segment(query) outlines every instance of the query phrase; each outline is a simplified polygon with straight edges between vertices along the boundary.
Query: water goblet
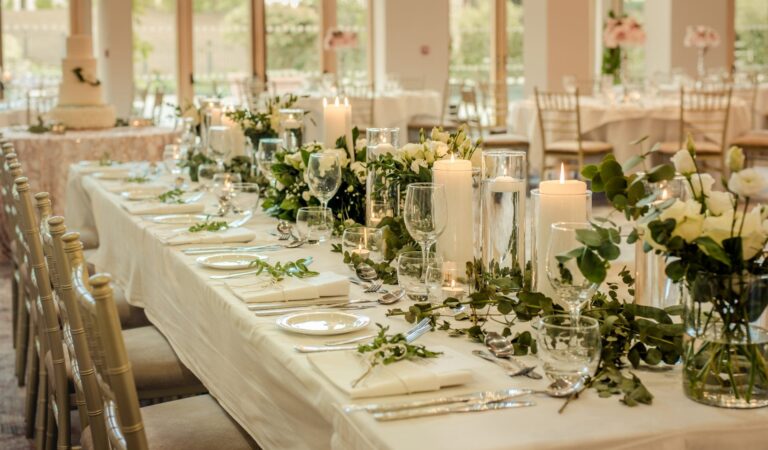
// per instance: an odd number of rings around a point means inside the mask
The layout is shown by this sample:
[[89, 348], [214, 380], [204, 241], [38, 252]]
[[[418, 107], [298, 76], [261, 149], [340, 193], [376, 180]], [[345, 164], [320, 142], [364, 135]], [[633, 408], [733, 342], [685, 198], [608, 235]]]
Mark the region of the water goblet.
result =
[[296, 220], [296, 229], [300, 239], [311, 244], [323, 242], [330, 238], [333, 230], [334, 219], [331, 209], [319, 206], [312, 206], [299, 208]]
[[585, 245], [578, 240], [579, 233], [584, 233], [592, 229], [590, 224], [585, 222], [558, 222], [552, 224], [549, 243], [546, 255], [545, 268], [549, 281], [563, 304], [567, 305], [570, 313], [574, 319], [578, 318], [581, 307], [590, 300], [598, 287], [598, 283], [592, 282], [583, 275], [577, 264], [576, 257], [568, 253]]
[[259, 142], [256, 154], [256, 161], [260, 171], [266, 178], [272, 182], [275, 181], [271, 168], [276, 161], [275, 154], [283, 148], [283, 140], [278, 138], [262, 138]]
[[398, 257], [397, 262], [398, 285], [404, 290], [407, 297], [412, 300], [419, 302], [424, 302], [429, 300], [429, 291], [426, 277], [430, 265], [438, 266], [442, 267], [442, 260], [433, 253], [429, 253], [425, 259], [422, 252], [416, 251], [402, 252]]
[[223, 169], [224, 167], [224, 163], [231, 152], [233, 148], [232, 135], [230, 127], [226, 126], [216, 125], [210, 127], [208, 131], [208, 147], [209, 157], [215, 160], [218, 166]]
[[234, 213], [246, 216], [250, 215], [252, 217], [257, 212], [260, 198], [260, 189], [258, 183], [233, 183], [230, 190], [229, 202], [232, 207]]
[[440, 184], [430, 183], [412, 183], [407, 186], [406, 197], [403, 216], [406, 227], [411, 237], [420, 244], [422, 253], [423, 265], [426, 266], [428, 254], [432, 245], [443, 232], [445, 228], [447, 219], [447, 205], [444, 186]]
[[569, 315], [561, 314], [546, 316], [541, 318], [536, 329], [538, 356], [543, 363], [544, 370], [548, 378], [555, 382], [563, 381], [571, 385], [579, 383], [596, 371], [600, 359], [601, 345], [599, 327], [599, 323], [596, 319], [584, 316], [576, 318]]
[[336, 153], [328, 152], [310, 154], [306, 172], [306, 181], [312, 193], [321, 203], [323, 207], [327, 207], [328, 202], [331, 200], [338, 190], [341, 184], [341, 165], [339, 157]]
[[230, 200], [235, 184], [243, 182], [240, 173], [228, 173], [217, 173], [212, 176], [212, 191], [218, 202], [218, 215], [222, 216], [226, 214], [232, 206]]
[[214, 175], [218, 173], [222, 173], [222, 170], [214, 163], [202, 163], [197, 168], [197, 177], [199, 185], [199, 190], [207, 191], [211, 189], [212, 182]]
[[165, 166], [169, 173], [175, 177], [178, 177], [181, 173], [181, 167], [179, 166], [181, 161], [186, 158], [186, 148], [179, 144], [169, 144], [165, 145], [162, 157]]

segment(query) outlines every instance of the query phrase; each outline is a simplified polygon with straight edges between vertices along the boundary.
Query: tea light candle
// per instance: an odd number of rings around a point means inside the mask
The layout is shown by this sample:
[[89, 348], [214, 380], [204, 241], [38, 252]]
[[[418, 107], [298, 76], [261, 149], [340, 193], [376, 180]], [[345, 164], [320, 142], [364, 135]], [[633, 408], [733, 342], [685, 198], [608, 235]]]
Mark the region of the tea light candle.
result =
[[451, 297], [456, 298], [460, 300], [463, 298], [465, 292], [463, 286], [457, 286], [455, 279], [451, 279], [449, 285], [442, 287], [443, 294], [445, 298]]
[[444, 185], [446, 201], [449, 205], [445, 229], [437, 241], [437, 253], [445, 260], [455, 261], [463, 267], [465, 263], [474, 261], [474, 228], [472, 164], [469, 160], [456, 159], [452, 154], [451, 159], [435, 161], [433, 168], [433, 183]]
[[370, 251], [364, 248], [363, 248], [362, 244], [360, 244], [357, 249], [352, 250], [351, 254], [356, 255], [357, 255], [364, 260], [369, 258], [370, 252]]

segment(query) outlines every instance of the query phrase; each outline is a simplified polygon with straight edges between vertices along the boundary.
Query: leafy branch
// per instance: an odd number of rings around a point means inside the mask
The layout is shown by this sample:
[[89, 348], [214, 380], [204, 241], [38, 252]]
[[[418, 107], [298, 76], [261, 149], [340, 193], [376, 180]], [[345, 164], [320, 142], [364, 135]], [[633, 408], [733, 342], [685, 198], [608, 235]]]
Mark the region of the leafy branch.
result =
[[178, 188], [173, 188], [175, 189], [169, 190], [157, 196], [158, 200], [164, 203], [171, 204], [183, 204], [181, 197], [184, 193], [184, 191]]
[[268, 274], [274, 282], [281, 282], [285, 277], [304, 278], [314, 277], [320, 274], [307, 268], [308, 263], [306, 257], [292, 262], [283, 263], [279, 262], [273, 265], [265, 261], [259, 259], [251, 261], [249, 266], [256, 269], [255, 275], [259, 276], [263, 273]]
[[125, 179], [125, 182], [130, 183], [142, 184], [150, 181], [149, 177], [145, 176], [133, 176]]
[[204, 231], [216, 232], [217, 231], [227, 229], [229, 226], [226, 221], [212, 221], [206, 220], [201, 222], [200, 222], [193, 225], [188, 228], [188, 232], [194, 233]]

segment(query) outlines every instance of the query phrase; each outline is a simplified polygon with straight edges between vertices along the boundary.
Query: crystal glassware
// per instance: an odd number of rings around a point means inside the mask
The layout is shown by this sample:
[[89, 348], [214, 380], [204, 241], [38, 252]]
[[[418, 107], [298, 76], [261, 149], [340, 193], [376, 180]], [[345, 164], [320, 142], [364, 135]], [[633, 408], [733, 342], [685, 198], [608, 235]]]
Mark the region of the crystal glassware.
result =
[[256, 154], [256, 160], [260, 171], [269, 181], [274, 181], [274, 176], [271, 169], [272, 166], [276, 161], [275, 157], [276, 153], [282, 149], [284, 145], [284, 141], [279, 138], [262, 138], [259, 142]]
[[587, 279], [582, 273], [577, 264], [577, 257], [568, 254], [573, 250], [585, 246], [578, 239], [577, 235], [581, 231], [592, 231], [591, 224], [584, 222], [559, 222], [552, 224], [545, 264], [547, 276], [551, 284], [562, 303], [566, 304], [569, 311], [574, 320], [578, 318], [581, 307], [589, 301], [598, 288], [598, 284]]
[[185, 149], [179, 144], [169, 144], [165, 145], [162, 157], [165, 166], [169, 173], [176, 177], [180, 175], [182, 171], [178, 164], [185, 158]]
[[[366, 225], [375, 227], [384, 217], [397, 215], [399, 203], [399, 190], [397, 185], [384, 177], [375, 170], [368, 170], [366, 181]], [[399, 128], [367, 128], [366, 133], [366, 159], [368, 163], [375, 161], [382, 156], [394, 152], [398, 145]]]
[[422, 265], [426, 265], [427, 258], [432, 245], [443, 232], [445, 228], [447, 219], [447, 205], [444, 186], [439, 184], [431, 183], [412, 183], [407, 186], [406, 197], [403, 214], [406, 227], [412, 238], [420, 243], [423, 259]]
[[355, 226], [345, 229], [342, 235], [342, 249], [353, 255], [357, 255], [364, 260], [369, 259], [376, 263], [382, 262], [384, 258], [383, 243], [383, 229], [361, 226]]
[[341, 163], [337, 154], [329, 152], [311, 153], [307, 166], [306, 173], [306, 181], [312, 193], [321, 203], [323, 207], [327, 207], [328, 202], [332, 199], [340, 187], [342, 179]]
[[219, 211], [219, 215], [223, 215], [227, 213], [231, 206], [230, 200], [235, 184], [243, 182], [240, 174], [236, 173], [215, 173], [212, 178], [212, 191], [218, 201]]
[[197, 177], [199, 185], [201, 189], [206, 191], [210, 189], [214, 175], [218, 173], [221, 173], [218, 166], [214, 163], [205, 163], [199, 165], [197, 169]]
[[250, 214], [253, 215], [257, 212], [260, 198], [260, 190], [257, 183], [233, 183], [230, 192], [229, 200], [233, 210], [237, 214], [246, 215]]
[[582, 317], [574, 318], [568, 315], [551, 315], [540, 318], [536, 332], [537, 336], [537, 355], [542, 362], [545, 373], [552, 381], [562, 380], [572, 385], [595, 373], [599, 362], [601, 347], [599, 327], [599, 322], [591, 317]]
[[299, 208], [296, 219], [296, 228], [299, 238], [310, 243], [319, 243], [328, 240], [332, 234], [334, 222], [331, 209], [319, 206], [312, 206]]
[[419, 302], [426, 302], [429, 298], [428, 285], [426, 281], [426, 276], [427, 270], [430, 265], [442, 264], [442, 260], [433, 253], [430, 253], [424, 257], [421, 252], [412, 251], [401, 253], [398, 257], [397, 264], [398, 285], [404, 290], [407, 297], [412, 300]]
[[231, 152], [233, 148], [232, 135], [230, 127], [217, 125], [215, 125], [210, 127], [208, 134], [208, 153], [210, 158], [215, 160], [220, 169], [224, 167], [224, 163]]
[[427, 271], [425, 277], [425, 284], [426, 284], [430, 302], [434, 304], [442, 304], [447, 298], [454, 298], [460, 301], [464, 299], [469, 293], [470, 284], [466, 274], [466, 269], [464, 266], [451, 261], [446, 261], [441, 263], [439, 262], [430, 262], [427, 266]]
[[301, 147], [303, 143], [304, 115], [304, 111], [301, 109], [289, 108], [279, 109], [281, 136], [284, 142], [287, 150], [292, 151]]

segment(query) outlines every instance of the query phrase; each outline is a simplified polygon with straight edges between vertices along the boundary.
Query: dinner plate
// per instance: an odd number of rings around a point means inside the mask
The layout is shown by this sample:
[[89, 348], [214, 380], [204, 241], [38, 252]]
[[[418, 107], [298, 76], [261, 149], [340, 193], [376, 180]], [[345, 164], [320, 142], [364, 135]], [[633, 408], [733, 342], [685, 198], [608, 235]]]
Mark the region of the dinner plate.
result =
[[342, 312], [322, 311], [315, 312], [304, 312], [287, 315], [282, 317], [277, 320], [278, 327], [284, 330], [300, 334], [313, 335], [335, 335], [349, 333], [360, 330], [366, 327], [370, 324], [370, 318], [366, 316]]
[[125, 179], [130, 177], [130, 171], [126, 170], [115, 170], [113, 171], [106, 171], [96, 172], [92, 175], [94, 178], [106, 180], [120, 180]]
[[198, 257], [196, 261], [201, 265], [208, 268], [224, 270], [233, 270], [250, 268], [253, 260], [266, 260], [267, 256], [254, 253], [240, 253], [224, 253]]
[[138, 187], [130, 188], [130, 187], [125, 190], [121, 192], [121, 196], [126, 199], [132, 201], [150, 200], [155, 199], [161, 194], [167, 190], [160, 188], [142, 188]]
[[159, 215], [152, 218], [152, 222], [160, 224], [175, 225], [192, 225], [205, 220], [211, 216], [203, 214], [169, 214], [167, 215]]

